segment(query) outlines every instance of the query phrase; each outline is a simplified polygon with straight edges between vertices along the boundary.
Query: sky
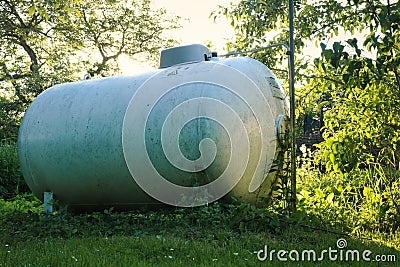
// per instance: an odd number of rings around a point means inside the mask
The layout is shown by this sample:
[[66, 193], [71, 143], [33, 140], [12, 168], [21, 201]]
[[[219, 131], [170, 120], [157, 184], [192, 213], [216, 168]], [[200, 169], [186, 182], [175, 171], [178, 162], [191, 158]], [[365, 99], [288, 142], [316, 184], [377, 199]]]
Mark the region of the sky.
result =
[[226, 42], [229, 38], [234, 36], [234, 32], [227, 19], [222, 16], [215, 24], [213, 19], [209, 17], [212, 11], [217, 10], [219, 5], [224, 6], [229, 6], [230, 2], [235, 3], [241, 2], [238, 0], [217, 0], [219, 1], [211, 0], [194, 1], [182, 0], [153, 0], [153, 5], [157, 8], [165, 8], [168, 12], [184, 18], [181, 23], [182, 27], [173, 34], [181, 44], [204, 43], [206, 41], [212, 41], [213, 45], [220, 51], [222, 51]]
[[[216, 50], [219, 54], [223, 54], [225, 43], [227, 43], [229, 39], [234, 37], [234, 32], [228, 20], [223, 17], [219, 18], [216, 23], [209, 17], [212, 11], [217, 10], [219, 5], [225, 6], [229, 6], [230, 2], [237, 3], [241, 0], [205, 0], [199, 1], [177, 0], [153, 0], [152, 4], [154, 8], [165, 8], [169, 14], [183, 17], [180, 23], [182, 27], [171, 33], [171, 36], [178, 41], [181, 45], [198, 43], [203, 45], [207, 41], [211, 41]], [[133, 74], [139, 72], [150, 70], [154, 68], [144, 63], [134, 63], [127, 58], [123, 58], [119, 63], [124, 75], [125, 74]]]

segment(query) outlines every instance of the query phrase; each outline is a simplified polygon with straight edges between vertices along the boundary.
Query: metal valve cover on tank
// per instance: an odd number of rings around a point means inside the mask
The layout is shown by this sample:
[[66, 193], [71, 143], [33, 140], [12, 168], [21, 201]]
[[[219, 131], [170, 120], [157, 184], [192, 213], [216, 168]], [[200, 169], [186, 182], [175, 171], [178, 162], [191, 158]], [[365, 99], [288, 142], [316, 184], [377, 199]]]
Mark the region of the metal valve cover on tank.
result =
[[277, 118], [288, 113], [285, 96], [279, 83], [271, 71], [258, 61], [244, 57], [231, 59], [204, 61], [187, 64], [180, 64], [139, 75], [104, 78], [57, 85], [39, 95], [26, 112], [19, 133], [19, 155], [21, 168], [27, 183], [35, 195], [42, 200], [44, 192], [51, 191], [59, 202], [75, 207], [86, 208], [108, 206], [131, 208], [146, 204], [162, 204], [181, 205], [175, 196], [169, 202], [160, 200], [176, 193], [171, 184], [189, 188], [201, 187], [221, 178], [218, 186], [229, 189], [225, 198], [229, 200], [231, 196], [253, 203], [270, 193], [273, 177], [268, 175], [277, 147]]

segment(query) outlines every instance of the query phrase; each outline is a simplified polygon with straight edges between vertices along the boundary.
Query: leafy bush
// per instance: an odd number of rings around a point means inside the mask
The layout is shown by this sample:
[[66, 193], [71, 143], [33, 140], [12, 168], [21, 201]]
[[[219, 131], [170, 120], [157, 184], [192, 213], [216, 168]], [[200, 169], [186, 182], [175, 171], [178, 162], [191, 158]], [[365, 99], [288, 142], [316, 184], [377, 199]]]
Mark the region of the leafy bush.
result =
[[327, 100], [320, 104], [325, 107], [323, 134], [324, 141], [317, 145], [318, 149], [315, 155], [315, 165], [323, 166], [327, 173], [323, 174], [311, 168], [303, 177], [301, 192], [301, 207], [307, 212], [316, 214], [336, 225], [353, 232], [365, 230], [395, 232], [400, 226], [400, 167], [400, 78], [397, 68], [399, 58], [393, 52], [392, 34], [388, 31], [380, 36], [368, 35], [363, 46], [377, 48], [376, 59], [364, 57], [356, 39], [347, 40], [345, 44], [336, 41], [330, 49], [321, 42], [322, 57], [314, 60], [315, 67], [313, 71], [315, 76], [335, 77], [334, 79], [312, 80], [305, 86], [310, 90], [315, 90]]
[[15, 99], [11, 99], [4, 96], [0, 92], [0, 140], [6, 139], [10, 139], [15, 140], [17, 136], [18, 132], [18, 127], [20, 123], [21, 118], [20, 114], [25, 110], [24, 104], [20, 103]]
[[[383, 173], [377, 173], [376, 170], [361, 170], [355, 171], [345, 176], [331, 173], [327, 174], [322, 174], [317, 171], [309, 171], [300, 170], [301, 177], [299, 185], [299, 209], [309, 214], [315, 215], [335, 228], [354, 234], [358, 234], [365, 231], [379, 231], [393, 233], [397, 231], [400, 227], [400, 171], [392, 171], [392, 178], [385, 177]], [[393, 180], [391, 183], [387, 182], [387, 178]]]
[[19, 164], [17, 146], [16, 142], [6, 140], [2, 140], [0, 143], [0, 199], [2, 197], [6, 199], [13, 197], [20, 193], [27, 192], [29, 191], [25, 181], [19, 168]]

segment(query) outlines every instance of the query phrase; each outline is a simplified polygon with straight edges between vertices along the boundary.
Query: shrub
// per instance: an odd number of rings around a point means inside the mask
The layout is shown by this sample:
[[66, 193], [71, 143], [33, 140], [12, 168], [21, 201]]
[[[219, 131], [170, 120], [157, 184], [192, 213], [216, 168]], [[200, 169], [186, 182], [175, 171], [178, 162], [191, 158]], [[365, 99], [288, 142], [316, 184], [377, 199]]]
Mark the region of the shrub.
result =
[[22, 174], [19, 167], [17, 144], [15, 141], [5, 140], [1, 140], [0, 145], [0, 198], [8, 199], [13, 197], [19, 194], [19, 193], [28, 192], [29, 190], [27, 185], [23, 178]]
[[299, 209], [309, 214], [315, 215], [335, 228], [356, 234], [366, 231], [378, 231], [392, 233], [396, 232], [400, 227], [400, 172], [396, 170], [392, 171], [389, 178], [384, 172], [379, 172], [375, 169], [356, 170], [347, 175], [331, 174], [333, 173], [323, 174], [316, 170], [299, 171], [300, 176], [299, 187]]

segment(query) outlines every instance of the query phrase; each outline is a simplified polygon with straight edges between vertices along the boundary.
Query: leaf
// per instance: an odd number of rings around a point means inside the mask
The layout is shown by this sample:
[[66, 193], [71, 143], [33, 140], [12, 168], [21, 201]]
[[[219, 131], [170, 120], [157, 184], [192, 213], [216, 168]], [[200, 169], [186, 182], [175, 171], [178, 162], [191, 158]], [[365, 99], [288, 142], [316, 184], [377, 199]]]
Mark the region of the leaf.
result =
[[358, 41], [357, 38], [351, 38], [353, 39], [348, 39], [346, 42], [350, 45], [355, 48], [358, 48], [358, 43], [357, 45]]
[[340, 164], [336, 163], [334, 164], [333, 165], [333, 170], [336, 172], [341, 173], [340, 168], [339, 170], [339, 165]]
[[335, 53], [339, 53], [341, 49], [341, 45], [340, 42], [334, 42], [333, 47], [333, 49]]
[[347, 73], [342, 75], [344, 76], [342, 77], [344, 82], [347, 83], [349, 82], [351, 75]]
[[332, 59], [333, 58], [333, 54], [334, 54], [332, 49], [327, 49], [323, 51], [323, 56], [328, 60]]
[[28, 14], [31, 16], [33, 16], [36, 11], [36, 10], [35, 6], [31, 6], [28, 10]]
[[330, 161], [333, 163], [335, 163], [335, 157], [334, 153], [330, 153], [329, 156]]
[[333, 143], [332, 148], [333, 153], [336, 154], [338, 153], [337, 149], [338, 145], [338, 143]]
[[333, 203], [333, 200], [334, 196], [335, 196], [333, 192], [331, 193], [326, 197], [326, 201], [330, 203]]

